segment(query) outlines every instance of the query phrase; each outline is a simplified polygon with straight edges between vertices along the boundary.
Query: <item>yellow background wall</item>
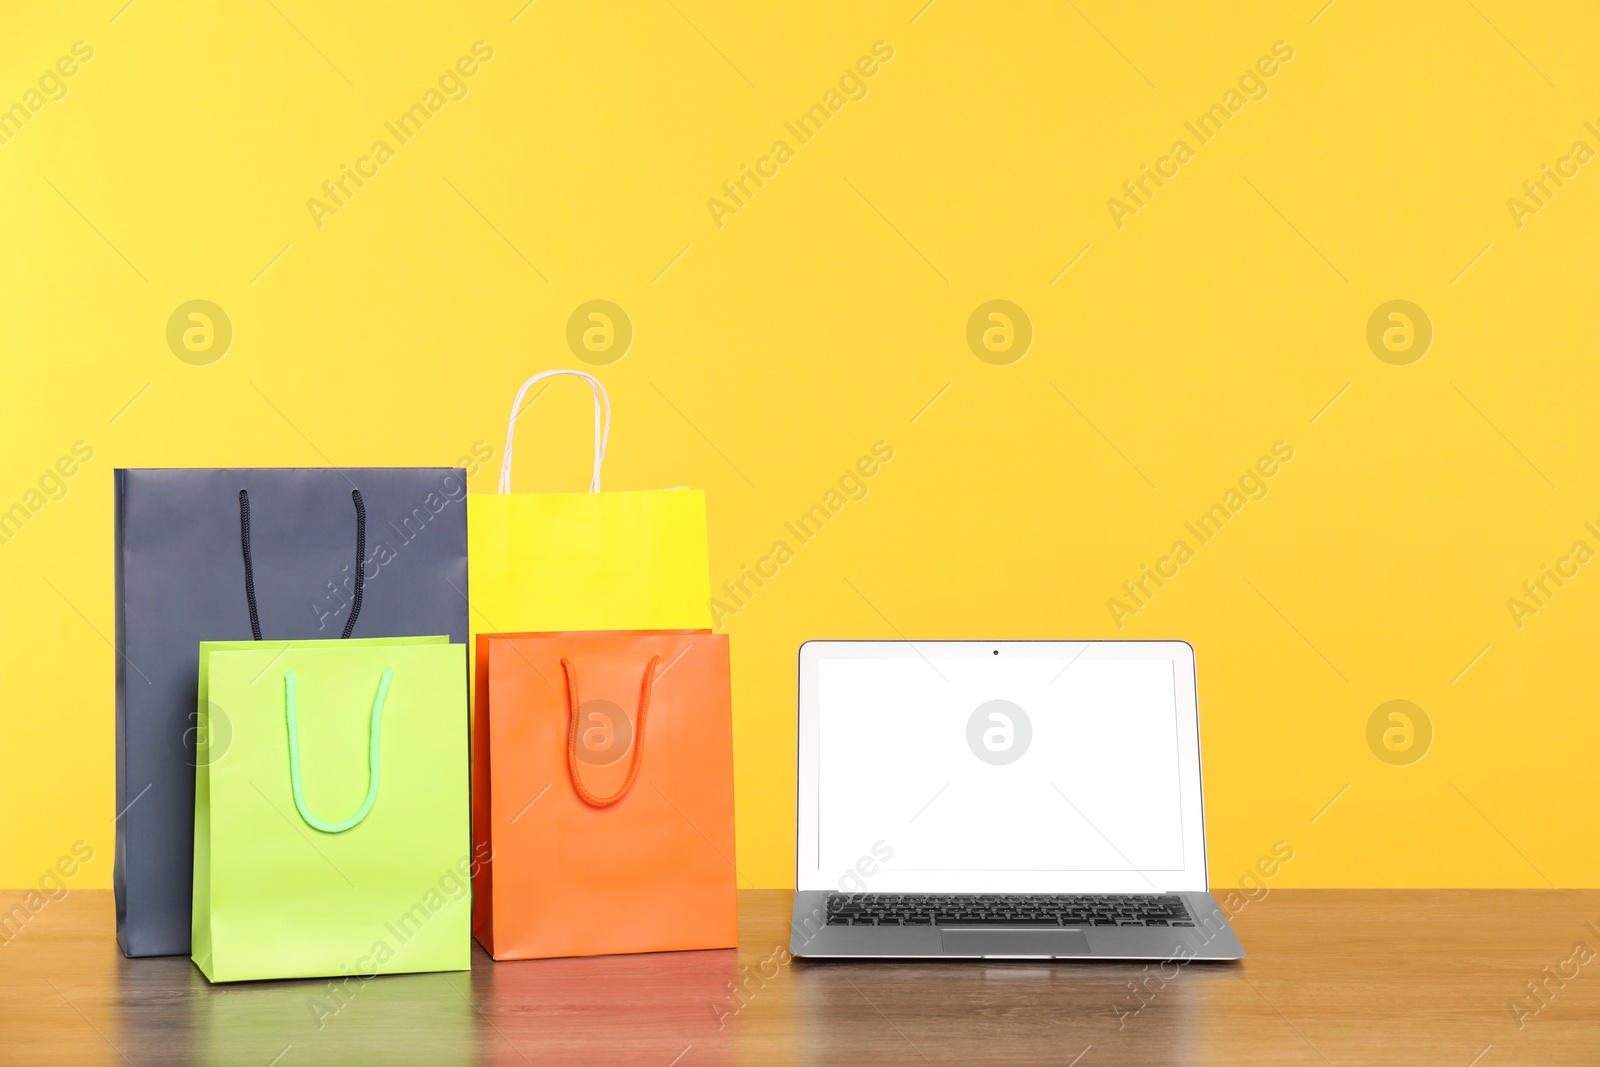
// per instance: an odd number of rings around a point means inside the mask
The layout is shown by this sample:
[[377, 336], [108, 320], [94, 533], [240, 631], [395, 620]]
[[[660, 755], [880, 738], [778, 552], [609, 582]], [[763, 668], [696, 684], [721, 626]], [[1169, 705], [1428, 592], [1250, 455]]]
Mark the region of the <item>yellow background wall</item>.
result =
[[[1186, 4], [900, 2], [741, 4], [697, 0], [436, 4], [360, 12], [297, 0], [224, 4], [100, 1], [9, 6], [0, 26], [0, 107], [22, 102], [27, 120], [0, 145], [0, 505], [31, 512], [0, 550], [0, 885], [30, 885], [80, 838], [97, 849], [77, 884], [109, 885], [113, 835], [112, 468], [122, 466], [445, 464], [487, 441], [496, 457], [470, 484], [492, 492], [511, 393], [534, 370], [582, 364], [566, 344], [568, 316], [592, 298], [625, 308], [635, 334], [624, 357], [598, 369], [616, 403], [608, 487], [703, 486], [709, 493], [713, 582], [739, 577], [878, 440], [895, 458], [724, 627], [733, 636], [741, 886], [792, 884], [794, 651], [805, 637], [1185, 637], [1198, 648], [1212, 880], [1233, 885], [1280, 840], [1296, 850], [1274, 885], [1600, 885], [1594, 838], [1600, 564], [1559, 563], [1579, 540], [1599, 550], [1594, 294], [1600, 165], [1561, 164], [1579, 140], [1600, 151], [1596, 13], [1577, 3], [1246, 3], [1221, 13]], [[519, 444], [518, 490], [578, 490], [587, 480], [587, 392], [565, 379], [534, 405]], [[231, 348], [208, 366], [179, 360], [166, 339], [173, 310], [195, 298], [215, 302], [233, 325]], [[968, 346], [968, 318], [994, 298], [1023, 308], [1034, 337], [1020, 361], [994, 366]], [[384, 130], [481, 40], [494, 53], [408, 144]], [[1185, 531], [1279, 441], [1294, 453], [1208, 544]], [[1433, 326], [1428, 350], [1374, 355], [1367, 320], [1389, 300], [1413, 301]], [[881, 40], [893, 53], [807, 144], [785, 130]], [[1240, 107], [1207, 144], [1187, 129], [1281, 41], [1293, 51]], [[383, 138], [395, 152], [340, 209], [317, 217], [306, 202]], [[1115, 618], [1107, 602], [1184, 539], [1194, 555], [1138, 611]], [[706, 206], [781, 139], [794, 153], [735, 213]], [[1577, 573], [1520, 621], [1506, 605], [1548, 563]], [[1140, 204], [1122, 191], [1181, 140], [1194, 155]], [[79, 40], [92, 49], [57, 100], [26, 95]], [[1576, 172], [1534, 211], [1507, 207], [1546, 163]], [[52, 498], [28, 493], [79, 440], [94, 453]], [[1389, 700], [1413, 702], [1411, 749], [1385, 712], [1369, 746], [1369, 719]]]

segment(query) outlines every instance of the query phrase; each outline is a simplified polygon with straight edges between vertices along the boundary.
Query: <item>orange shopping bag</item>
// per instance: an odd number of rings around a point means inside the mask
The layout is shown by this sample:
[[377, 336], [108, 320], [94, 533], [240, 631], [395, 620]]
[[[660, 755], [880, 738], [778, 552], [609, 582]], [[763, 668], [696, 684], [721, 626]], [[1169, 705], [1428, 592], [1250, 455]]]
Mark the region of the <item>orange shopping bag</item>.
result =
[[612, 631], [478, 635], [473, 750], [473, 826], [475, 854], [488, 856], [474, 880], [474, 934], [496, 960], [736, 947], [737, 941], [729, 658], [726, 636], [699, 629], [672, 631]]

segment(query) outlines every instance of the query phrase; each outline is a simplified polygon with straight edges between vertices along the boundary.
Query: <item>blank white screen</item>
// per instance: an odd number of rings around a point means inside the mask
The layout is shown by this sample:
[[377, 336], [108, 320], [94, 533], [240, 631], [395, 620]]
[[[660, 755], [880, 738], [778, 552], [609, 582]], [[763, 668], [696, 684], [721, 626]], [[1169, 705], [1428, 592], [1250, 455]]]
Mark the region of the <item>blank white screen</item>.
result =
[[[848, 870], [880, 840], [894, 851], [884, 871], [1178, 871], [1185, 867], [1175, 667], [1168, 659], [1079, 659], [1065, 669], [1058, 659], [941, 658], [934, 648], [925, 659], [822, 659], [819, 666], [818, 861], [822, 871]], [[1032, 737], [1015, 761], [997, 766], [975, 754], [968, 727], [978, 707], [999, 699], [1021, 708]], [[1021, 727], [1013, 722], [1008, 749], [1004, 721], [980, 716], [993, 748], [979, 738], [977, 748], [1007, 756], [1018, 749]]]

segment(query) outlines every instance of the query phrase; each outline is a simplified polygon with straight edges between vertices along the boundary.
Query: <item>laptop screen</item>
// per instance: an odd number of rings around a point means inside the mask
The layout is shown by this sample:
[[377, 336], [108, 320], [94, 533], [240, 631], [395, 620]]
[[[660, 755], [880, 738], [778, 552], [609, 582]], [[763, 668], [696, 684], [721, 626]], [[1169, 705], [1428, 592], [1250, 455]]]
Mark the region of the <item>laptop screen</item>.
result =
[[1181, 642], [812, 642], [801, 650], [800, 887], [873, 892], [1151, 892], [1205, 888], [1192, 650]]

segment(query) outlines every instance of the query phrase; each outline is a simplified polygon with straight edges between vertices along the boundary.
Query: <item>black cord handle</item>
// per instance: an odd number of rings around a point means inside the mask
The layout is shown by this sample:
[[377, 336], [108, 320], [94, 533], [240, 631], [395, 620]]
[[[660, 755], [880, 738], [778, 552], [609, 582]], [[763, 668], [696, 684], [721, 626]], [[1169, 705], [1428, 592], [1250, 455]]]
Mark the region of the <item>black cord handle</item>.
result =
[[257, 642], [262, 639], [255, 596], [250, 541], [249, 508], [247, 492], [241, 488], [239, 496], [241, 539], [245, 574], [245, 584], [249, 616], [253, 638]]
[[[240, 489], [239, 495], [241, 541], [245, 575], [245, 586], [253, 640], [262, 640], [254, 586], [250, 536], [249, 499], [246, 490]], [[351, 636], [361, 607], [364, 581], [365, 531], [365, 507], [360, 491], [353, 488], [352, 497], [357, 516], [356, 575], [350, 614], [340, 637], [345, 640]]]

